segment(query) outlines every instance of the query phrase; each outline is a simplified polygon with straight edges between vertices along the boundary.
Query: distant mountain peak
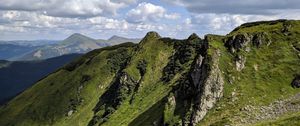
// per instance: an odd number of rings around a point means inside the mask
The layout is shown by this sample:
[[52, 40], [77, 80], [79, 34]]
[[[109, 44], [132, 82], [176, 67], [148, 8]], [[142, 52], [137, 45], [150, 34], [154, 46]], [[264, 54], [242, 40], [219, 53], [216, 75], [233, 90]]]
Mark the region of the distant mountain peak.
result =
[[116, 40], [125, 39], [129, 39], [127, 38], [115, 35], [114, 35], [107, 40], [109, 41]]
[[96, 40], [86, 36], [79, 33], [75, 33], [69, 36], [69, 37], [62, 41], [62, 44], [67, 44], [76, 43], [80, 42], [78, 43], [89, 42], [95, 42]]
[[[67, 38], [68, 39], [68, 38], [79, 38], [80, 36], [81, 38], [89, 38], [89, 37], [86, 36], [79, 33], [75, 33], [71, 35]], [[91, 38], [90, 38], [91, 39]]]
[[70, 36], [74, 36], [83, 35], [79, 33], [74, 33]]

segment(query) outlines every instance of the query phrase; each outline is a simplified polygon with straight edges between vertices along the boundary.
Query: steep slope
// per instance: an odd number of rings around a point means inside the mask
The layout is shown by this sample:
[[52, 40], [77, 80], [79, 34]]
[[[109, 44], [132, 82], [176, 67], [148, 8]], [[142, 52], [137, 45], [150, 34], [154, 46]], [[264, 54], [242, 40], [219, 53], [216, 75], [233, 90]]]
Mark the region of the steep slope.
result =
[[41, 79], [47, 75], [53, 72], [60, 67], [70, 62], [76, 58], [80, 56], [80, 54], [71, 54], [67, 55], [62, 56], [49, 59], [40, 61], [5, 61], [0, 62], [0, 104], [4, 103], [32, 85], [37, 81]]
[[67, 54], [76, 53], [85, 53], [95, 49], [107, 46], [109, 44], [103, 43], [101, 43], [96, 40], [85, 36], [78, 33], [76, 33], [63, 40], [63, 41], [53, 45], [48, 45], [38, 49], [28, 54], [26, 54], [17, 60], [34, 60], [45, 59], [63, 55]]
[[150, 125], [187, 125], [191, 126], [202, 125], [299, 125], [300, 105], [299, 98], [300, 94], [300, 53], [299, 49], [300, 33], [300, 21], [277, 20], [279, 21], [257, 22], [244, 24], [234, 30], [226, 36], [208, 35], [203, 39], [194, 34], [183, 40], [160, 37], [156, 32], [150, 32], [137, 44], [127, 43], [92, 51], [38, 82], [32, 87], [16, 97], [5, 106], [0, 107], [0, 125], [56, 125], [60, 126], [79, 125], [97, 125], [112, 126], [127, 125], [131, 126]]

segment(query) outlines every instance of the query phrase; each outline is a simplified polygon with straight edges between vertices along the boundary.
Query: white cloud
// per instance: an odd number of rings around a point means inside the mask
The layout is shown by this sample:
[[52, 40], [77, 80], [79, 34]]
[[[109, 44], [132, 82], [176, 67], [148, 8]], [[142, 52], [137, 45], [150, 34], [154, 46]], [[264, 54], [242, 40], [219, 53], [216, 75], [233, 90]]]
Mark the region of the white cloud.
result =
[[50, 16], [65, 17], [93, 17], [101, 15], [116, 15], [117, 11], [121, 8], [125, 7], [129, 4], [135, 3], [137, 1], [133, 0], [80, 0], [65, 0], [67, 1], [59, 0], [6, 0], [1, 0], [0, 3], [0, 10], [13, 10], [32, 11], [41, 12], [45, 14]]
[[235, 14], [260, 15], [267, 15], [278, 14], [275, 12], [279, 10], [296, 9], [300, 9], [300, 5], [299, 7], [300, 1], [298, 0], [162, 0], [169, 3], [173, 3], [173, 4], [185, 7], [187, 10], [193, 13], [206, 13], [227, 14]]
[[31, 38], [48, 39], [46, 38], [62, 39], [73, 33], [78, 32], [97, 38], [106, 38], [115, 35], [124, 35], [134, 37], [143, 37], [146, 32], [151, 31], [157, 31], [163, 36], [168, 36], [178, 38], [185, 38], [190, 34], [194, 32], [202, 36], [209, 33], [216, 34], [226, 34], [236, 27], [246, 22], [265, 20], [271, 20], [284, 18], [291, 19], [300, 19], [300, 8], [298, 0], [287, 0], [283, 1], [275, 0], [264, 0], [266, 1], [250, 0], [239, 1], [233, 0], [224, 1], [216, 0], [163, 0], [174, 4], [161, 4], [165, 6], [160, 6], [160, 1], [155, 2], [157, 5], [147, 2], [139, 2], [139, 0], [0, 0], [0, 39], [10, 38], [11, 39]]
[[170, 19], [176, 19], [180, 17], [180, 15], [175, 13], [169, 14], [167, 13], [166, 9], [160, 6], [159, 6], [149, 3], [144, 2], [139, 4], [138, 5], [137, 7], [130, 10], [127, 14], [127, 20], [130, 22], [140, 23], [141, 22], [154, 22], [158, 21], [163, 18]]
[[181, 18], [179, 17], [181, 16], [177, 13], [174, 13], [170, 14], [165, 14], [164, 17], [168, 19], [173, 19], [173, 20]]

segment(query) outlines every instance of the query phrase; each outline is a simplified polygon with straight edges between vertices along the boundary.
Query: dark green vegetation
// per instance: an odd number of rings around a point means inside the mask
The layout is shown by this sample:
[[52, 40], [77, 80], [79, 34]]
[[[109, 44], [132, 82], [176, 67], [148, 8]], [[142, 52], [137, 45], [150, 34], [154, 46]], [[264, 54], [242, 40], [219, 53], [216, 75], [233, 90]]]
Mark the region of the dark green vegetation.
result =
[[156, 32], [150, 32], [137, 44], [127, 43], [115, 46], [98, 49], [90, 52], [39, 81], [32, 87], [16, 97], [0, 109], [0, 125], [55, 125], [59, 126], [80, 125], [100, 125], [113, 126], [128, 125], [132, 126], [165, 125], [210, 125], [214, 126], [233, 125], [299, 125], [300, 109], [300, 89], [293, 85], [298, 83], [297, 77], [300, 73], [300, 53], [299, 49], [300, 35], [300, 21], [279, 20], [277, 21], [247, 23], [237, 28], [226, 36], [206, 35], [204, 39], [199, 38], [196, 34], [192, 34], [188, 39], [180, 40], [168, 38], [161, 38]]
[[47, 75], [53, 72], [64, 65], [70, 62], [82, 55], [78, 54], [68, 54], [70, 55], [66, 55], [45, 60], [37, 61], [0, 61], [0, 104], [2, 104], [6, 102], [21, 92], [33, 85], [34, 83], [43, 78]]

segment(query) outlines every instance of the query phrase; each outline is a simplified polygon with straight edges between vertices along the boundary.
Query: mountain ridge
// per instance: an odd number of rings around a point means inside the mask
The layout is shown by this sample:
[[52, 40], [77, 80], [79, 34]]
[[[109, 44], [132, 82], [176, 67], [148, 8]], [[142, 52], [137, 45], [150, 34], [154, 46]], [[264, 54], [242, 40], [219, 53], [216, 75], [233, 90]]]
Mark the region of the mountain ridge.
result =
[[49, 58], [66, 54], [75, 53], [82, 53], [82, 54], [93, 50], [96, 49], [107, 46], [112, 45], [118, 44], [126, 42], [136, 42], [140, 40], [138, 39], [129, 39], [122, 37], [118, 37], [114, 39], [108, 40], [97, 40], [86, 36], [79, 33], [75, 33], [60, 42], [56, 44], [45, 46], [42, 47], [37, 49], [30, 53], [25, 54], [25, 55], [20, 58], [17, 59], [20, 60], [36, 60], [45, 59]]

